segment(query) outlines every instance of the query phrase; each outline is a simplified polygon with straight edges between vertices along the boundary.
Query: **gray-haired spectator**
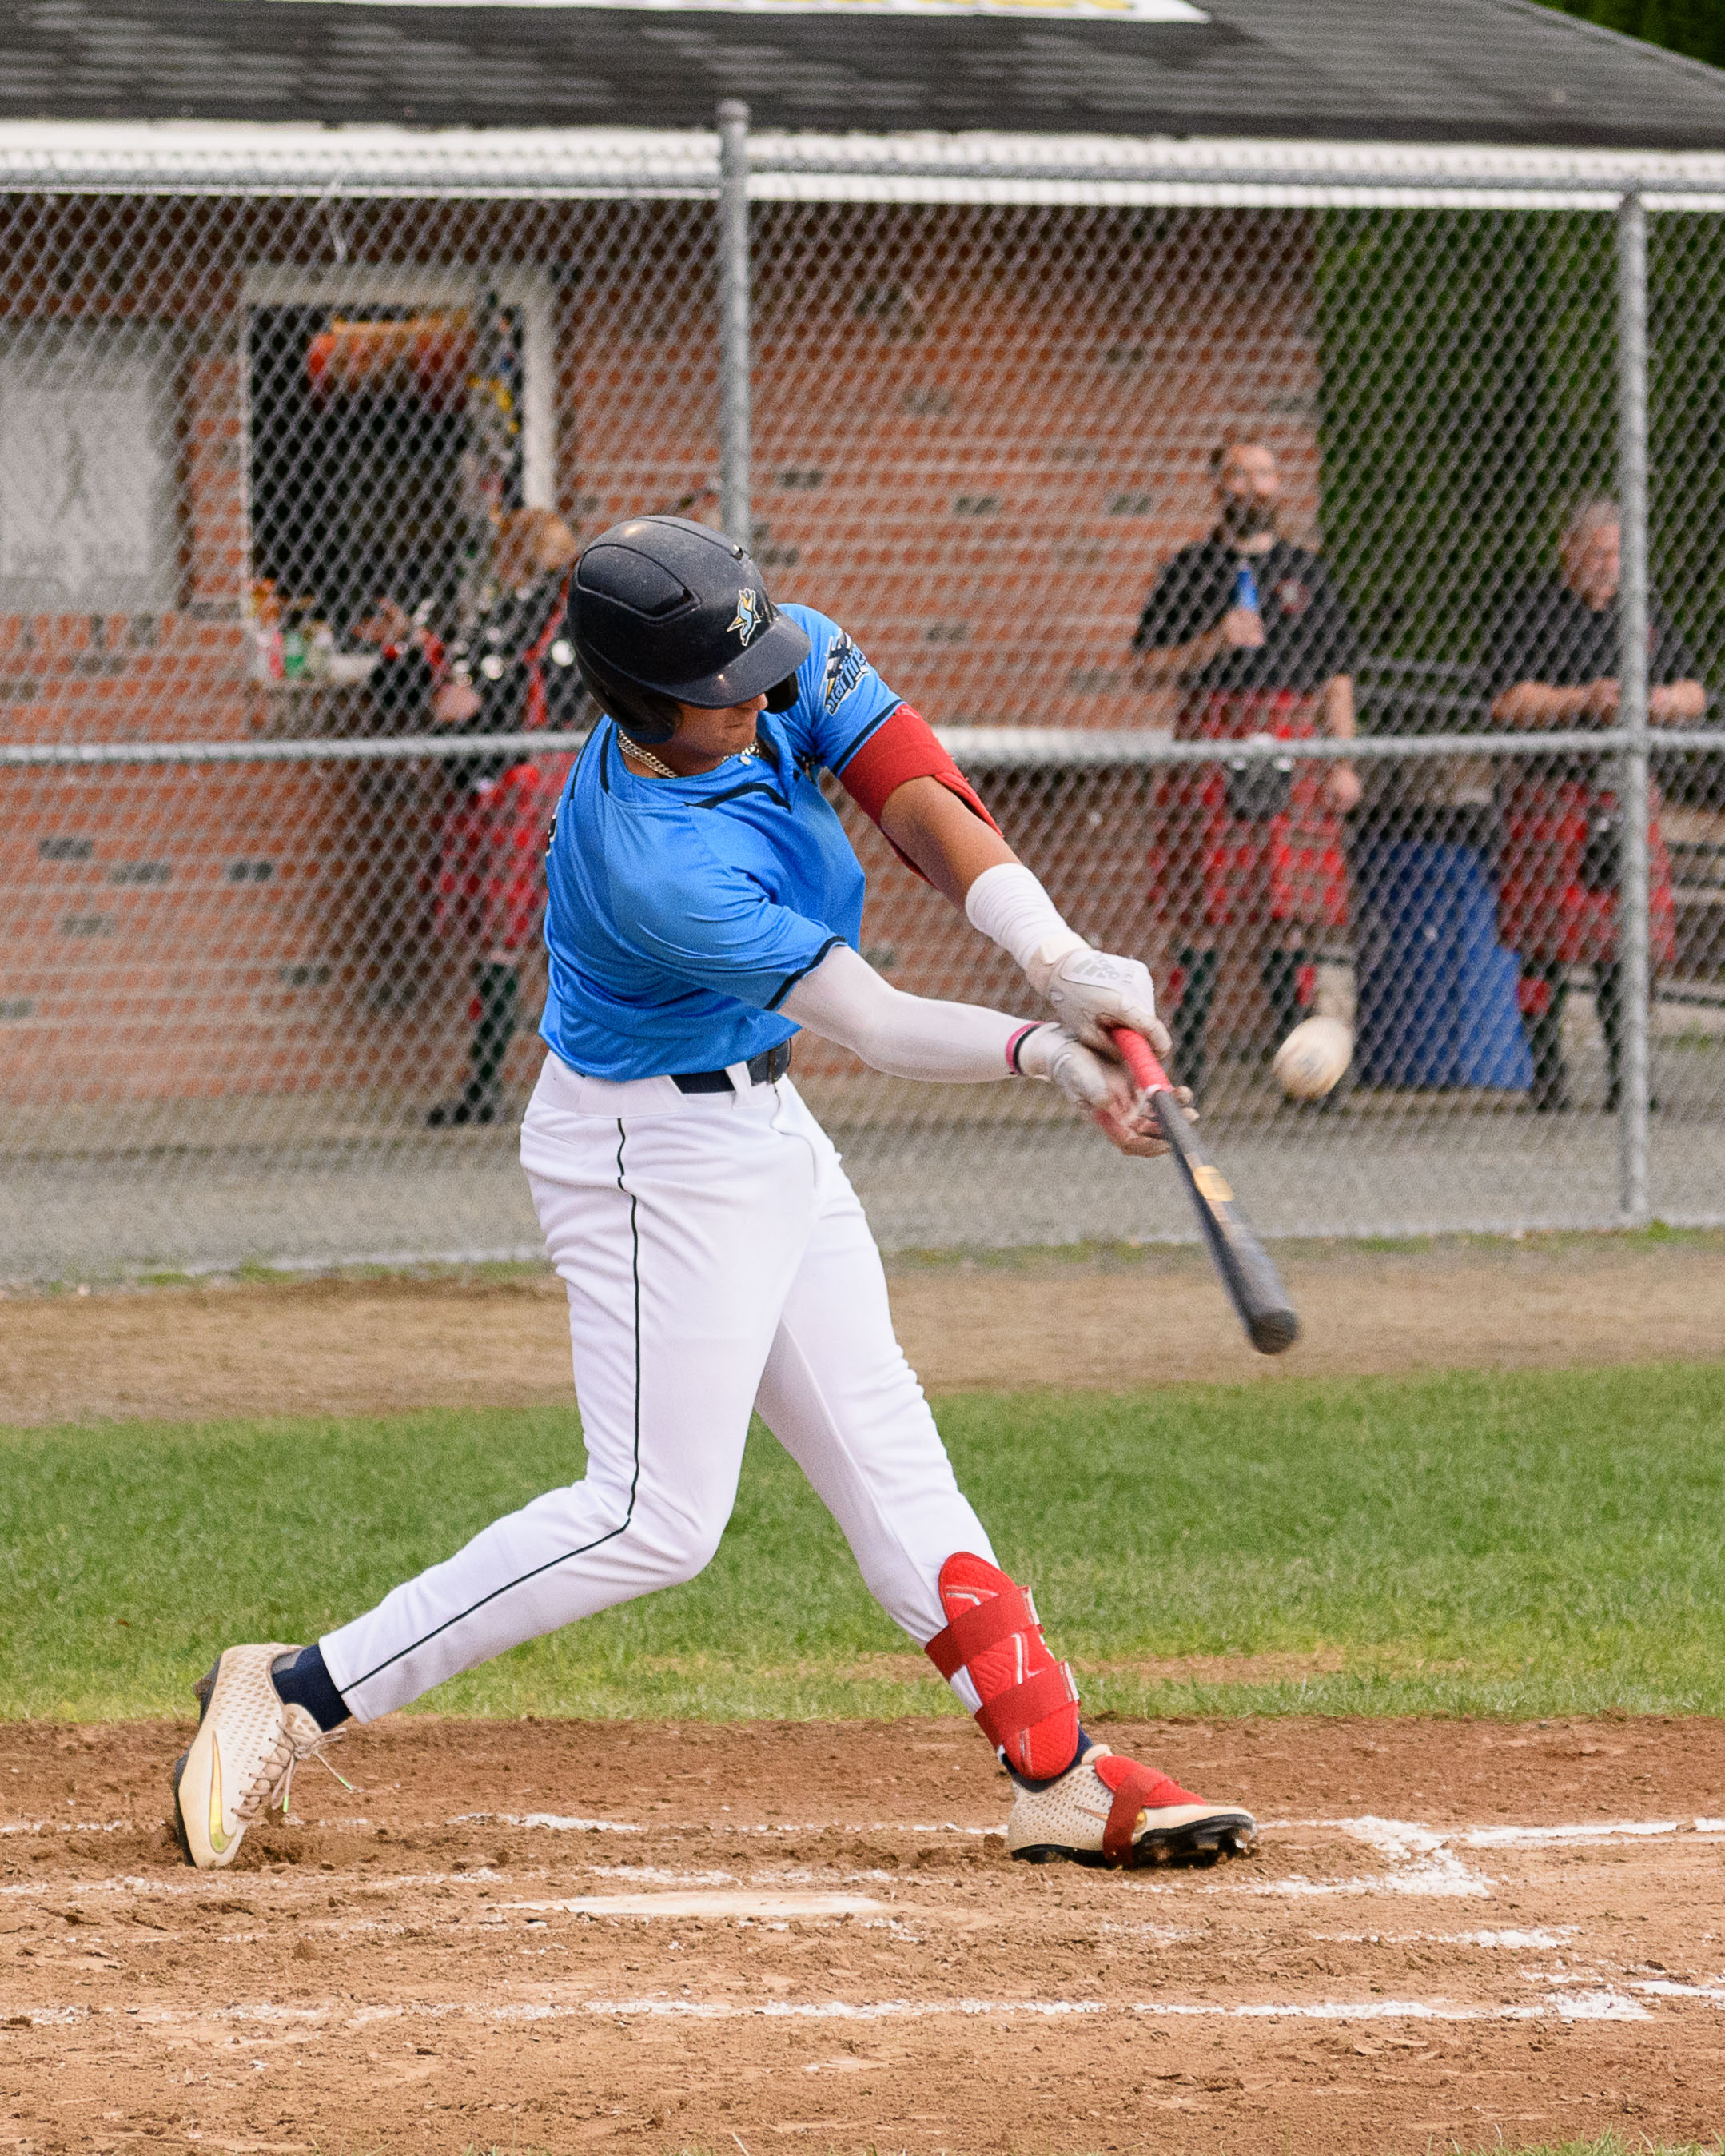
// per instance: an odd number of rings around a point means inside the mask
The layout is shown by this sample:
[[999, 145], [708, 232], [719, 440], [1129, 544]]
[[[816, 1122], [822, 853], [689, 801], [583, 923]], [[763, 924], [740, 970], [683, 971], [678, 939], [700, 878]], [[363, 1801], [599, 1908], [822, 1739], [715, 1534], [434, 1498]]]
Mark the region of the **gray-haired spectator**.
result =
[[[1607, 1109], [1619, 1101], [1621, 993], [1617, 937], [1622, 819], [1604, 758], [1586, 754], [1516, 760], [1500, 780], [1499, 939], [1521, 957], [1520, 1005], [1533, 1062], [1532, 1106], [1548, 1112], [1571, 1105], [1562, 1033], [1569, 968], [1590, 964], [1608, 1062]], [[1516, 593], [1500, 615], [1491, 642], [1492, 718], [1500, 726], [1530, 729], [1610, 728], [1617, 721], [1620, 697], [1619, 612], [1621, 518], [1615, 501], [1598, 496], [1580, 502], [1568, 518], [1559, 547], [1559, 576]], [[1649, 593], [1649, 717], [1654, 724], [1692, 724], [1705, 714], [1707, 695], [1691, 656], [1656, 597]], [[1653, 965], [1669, 965], [1676, 957], [1675, 907], [1656, 793], [1650, 824], [1651, 947]]]

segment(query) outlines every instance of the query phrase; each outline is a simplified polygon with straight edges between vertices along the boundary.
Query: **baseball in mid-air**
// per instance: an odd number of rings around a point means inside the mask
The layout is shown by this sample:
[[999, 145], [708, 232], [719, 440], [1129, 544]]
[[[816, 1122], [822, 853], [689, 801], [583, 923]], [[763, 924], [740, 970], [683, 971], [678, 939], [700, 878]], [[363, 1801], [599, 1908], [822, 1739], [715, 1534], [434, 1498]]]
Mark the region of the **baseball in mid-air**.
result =
[[1353, 1038], [1350, 1027], [1334, 1017], [1317, 1016], [1301, 1022], [1283, 1040], [1273, 1060], [1272, 1071], [1284, 1094], [1290, 1099], [1302, 1101], [1320, 1099], [1332, 1091], [1347, 1070], [1353, 1056]]

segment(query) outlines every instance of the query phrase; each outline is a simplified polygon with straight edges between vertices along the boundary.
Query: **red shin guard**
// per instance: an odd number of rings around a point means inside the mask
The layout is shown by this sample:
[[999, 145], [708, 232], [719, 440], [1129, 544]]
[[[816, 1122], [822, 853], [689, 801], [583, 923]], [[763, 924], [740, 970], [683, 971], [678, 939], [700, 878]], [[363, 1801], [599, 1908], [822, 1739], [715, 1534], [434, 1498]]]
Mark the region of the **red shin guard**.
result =
[[925, 1651], [948, 1681], [963, 1668], [967, 1671], [982, 1703], [976, 1711], [977, 1722], [1015, 1772], [1030, 1779], [1045, 1779], [1063, 1774], [1076, 1757], [1079, 1737], [1079, 1696], [1069, 1666], [1056, 1661], [1047, 1647], [1029, 1591], [1018, 1587], [1000, 1568], [968, 1553], [952, 1555], [942, 1567], [938, 1584], [948, 1625], [927, 1642]]

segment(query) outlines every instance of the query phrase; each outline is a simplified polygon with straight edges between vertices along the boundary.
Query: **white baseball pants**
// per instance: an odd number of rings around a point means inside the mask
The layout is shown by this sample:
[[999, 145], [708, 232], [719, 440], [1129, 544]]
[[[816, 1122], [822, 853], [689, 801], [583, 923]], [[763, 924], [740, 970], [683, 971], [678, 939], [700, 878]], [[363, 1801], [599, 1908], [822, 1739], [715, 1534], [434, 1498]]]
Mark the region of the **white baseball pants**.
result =
[[588, 1456], [587, 1476], [503, 1519], [320, 1644], [332, 1679], [361, 1721], [401, 1707], [450, 1676], [603, 1608], [696, 1576], [713, 1557], [732, 1507], [752, 1408], [797, 1461], [845, 1532], [871, 1593], [920, 1645], [946, 1624], [936, 1584], [941, 1564], [958, 1549], [993, 1560], [989, 1541], [957, 1483], [924, 1394], [893, 1335], [881, 1260], [834, 1148], [789, 1081], [752, 1086], [739, 1066], [730, 1093], [684, 1095], [666, 1077], [618, 1085], [581, 1076], [548, 1056], [522, 1127], [521, 1155], [549, 1250], [568, 1294], [576, 1388]]

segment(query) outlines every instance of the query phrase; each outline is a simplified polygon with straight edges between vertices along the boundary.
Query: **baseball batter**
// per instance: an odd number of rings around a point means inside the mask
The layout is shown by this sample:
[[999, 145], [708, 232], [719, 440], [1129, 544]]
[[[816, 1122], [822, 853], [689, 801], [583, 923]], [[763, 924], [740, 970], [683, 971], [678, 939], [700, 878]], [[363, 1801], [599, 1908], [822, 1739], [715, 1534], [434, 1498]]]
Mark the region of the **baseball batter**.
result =
[[[1018, 1784], [1006, 1838], [1014, 1856], [1117, 1865], [1246, 1850], [1255, 1822], [1090, 1739], [1070, 1670], [1049, 1650], [1031, 1595], [997, 1566], [987, 1533], [958, 1487], [926, 1399], [893, 1335], [881, 1260], [836, 1152], [788, 1078], [793, 1039], [805, 1028], [888, 1073], [939, 1082], [1052, 1081], [1125, 1152], [1156, 1152], [1106, 1029], [1135, 1028], [1166, 1050], [1149, 975], [1138, 962], [1094, 952], [1066, 925], [923, 721], [891, 691], [839, 626], [807, 607], [775, 608], [747, 552], [701, 525], [660, 516], [614, 526], [577, 563], [568, 617], [582, 671], [603, 716], [562, 793], [548, 855], [547, 1059], [522, 1127], [521, 1157], [551, 1255], [567, 1287], [587, 1476], [535, 1501], [312, 1646], [229, 1646], [200, 1686], [201, 1723], [172, 1779], [185, 1856], [201, 1867], [231, 1863], [250, 1821], [286, 1799], [293, 1768], [350, 1718], [368, 1722], [514, 1645], [699, 1573], [713, 1556], [732, 1509], [752, 1409], [793, 1455], [844, 1531], [871, 1593], [950, 1681]], [[904, 857], [1019, 963], [1053, 1023], [895, 991], [858, 954], [865, 876], [817, 776], [829, 770]]]

